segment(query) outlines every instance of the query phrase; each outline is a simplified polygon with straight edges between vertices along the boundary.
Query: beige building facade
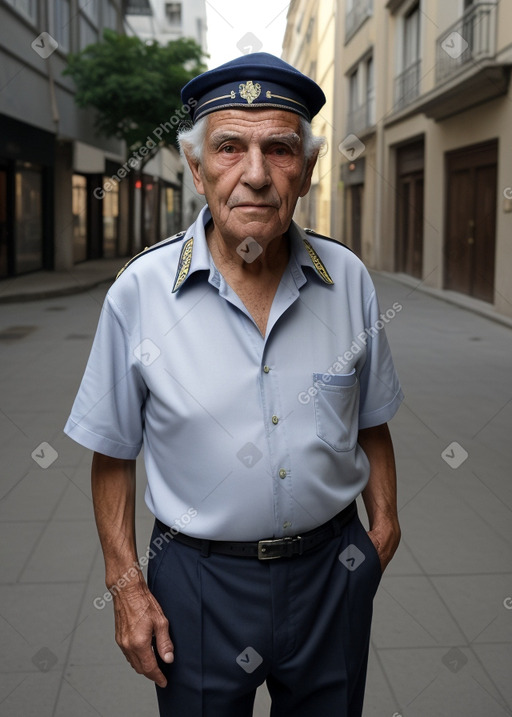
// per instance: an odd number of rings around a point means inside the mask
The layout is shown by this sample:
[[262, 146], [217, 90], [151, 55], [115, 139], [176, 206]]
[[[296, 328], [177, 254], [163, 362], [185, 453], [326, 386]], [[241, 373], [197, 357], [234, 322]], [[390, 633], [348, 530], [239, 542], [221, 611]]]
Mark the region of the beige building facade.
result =
[[[482, 2], [467, 0], [338, 0], [332, 10], [335, 29], [318, 49], [324, 67], [332, 56], [332, 68], [326, 88], [333, 106], [329, 139], [331, 161], [329, 221], [318, 200], [310, 213], [310, 224], [350, 245], [371, 268], [397, 272], [427, 286], [460, 293], [512, 317], [512, 93], [509, 80], [512, 61], [512, 3]], [[313, 46], [302, 40], [302, 51], [314, 63]], [[318, 196], [327, 196], [320, 171]], [[311, 16], [318, 16], [322, 2], [317, 2]]]

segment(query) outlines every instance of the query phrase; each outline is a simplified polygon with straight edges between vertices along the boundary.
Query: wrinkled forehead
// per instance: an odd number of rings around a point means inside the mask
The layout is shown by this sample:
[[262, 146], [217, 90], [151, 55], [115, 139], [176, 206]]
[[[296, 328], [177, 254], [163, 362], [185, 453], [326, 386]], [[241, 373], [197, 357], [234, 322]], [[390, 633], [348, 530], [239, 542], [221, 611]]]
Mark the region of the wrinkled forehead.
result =
[[231, 138], [238, 138], [245, 141], [263, 141], [269, 138], [281, 138], [291, 143], [300, 144], [302, 135], [301, 119], [297, 114], [283, 110], [221, 110], [211, 113], [205, 118], [207, 123], [206, 134], [206, 141], [216, 143], [220, 140]]

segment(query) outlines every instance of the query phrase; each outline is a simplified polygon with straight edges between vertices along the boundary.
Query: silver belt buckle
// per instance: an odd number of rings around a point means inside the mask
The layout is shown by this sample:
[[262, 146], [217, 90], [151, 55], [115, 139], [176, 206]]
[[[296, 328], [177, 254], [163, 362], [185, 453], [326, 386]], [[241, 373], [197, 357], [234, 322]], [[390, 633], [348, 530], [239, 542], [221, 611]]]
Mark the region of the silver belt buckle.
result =
[[[293, 541], [300, 540], [300, 535], [295, 537], [288, 537], [277, 539], [260, 540], [258, 543], [258, 560], [267, 560], [278, 559], [285, 556], [277, 554], [273, 554], [273, 547], [292, 545]], [[291, 553], [287, 556], [287, 557], [291, 557]]]

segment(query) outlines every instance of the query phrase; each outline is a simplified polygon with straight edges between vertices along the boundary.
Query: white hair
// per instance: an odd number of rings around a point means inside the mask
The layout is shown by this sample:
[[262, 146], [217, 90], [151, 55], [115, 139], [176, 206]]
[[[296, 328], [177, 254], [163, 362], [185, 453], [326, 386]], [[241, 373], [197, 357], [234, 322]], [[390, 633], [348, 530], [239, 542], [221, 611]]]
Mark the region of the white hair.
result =
[[[182, 157], [186, 153], [192, 158], [200, 162], [202, 159], [204, 143], [206, 134], [208, 114], [198, 120], [193, 126], [184, 124], [180, 128], [177, 136]], [[313, 135], [311, 124], [305, 118], [300, 117], [302, 139], [304, 156], [306, 160], [310, 159], [313, 155], [319, 152], [326, 142], [325, 137]]]

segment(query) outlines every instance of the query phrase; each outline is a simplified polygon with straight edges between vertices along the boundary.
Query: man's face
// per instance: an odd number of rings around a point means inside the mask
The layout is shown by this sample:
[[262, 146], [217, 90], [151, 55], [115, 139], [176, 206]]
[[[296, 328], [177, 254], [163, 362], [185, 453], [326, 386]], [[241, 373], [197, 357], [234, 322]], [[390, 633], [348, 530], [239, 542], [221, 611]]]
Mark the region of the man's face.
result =
[[265, 109], [261, 110], [223, 110], [209, 114], [202, 163], [190, 163], [197, 191], [205, 195], [217, 230], [225, 240], [243, 241], [248, 236], [264, 243], [281, 236], [288, 230], [298, 197], [305, 195], [309, 189], [316, 156], [306, 162], [304, 155], [299, 115], [283, 110]]

